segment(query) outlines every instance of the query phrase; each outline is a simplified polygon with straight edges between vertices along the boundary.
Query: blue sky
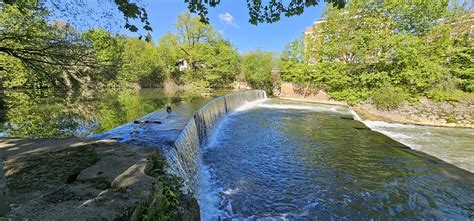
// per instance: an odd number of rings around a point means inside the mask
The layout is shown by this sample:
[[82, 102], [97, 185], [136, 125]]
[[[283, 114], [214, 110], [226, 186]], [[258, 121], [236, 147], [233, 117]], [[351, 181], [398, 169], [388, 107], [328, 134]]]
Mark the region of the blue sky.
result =
[[[315, 21], [321, 18], [324, 6], [322, 5], [306, 9], [302, 15], [288, 18], [284, 17], [278, 22], [271, 24], [260, 24], [257, 26], [253, 25], [248, 22], [249, 16], [245, 1], [241, 0], [224, 0], [215, 8], [209, 8], [209, 16], [211, 24], [219, 31], [223, 34], [224, 38], [229, 39], [238, 49], [240, 53], [251, 50], [260, 49], [270, 51], [280, 52], [287, 43], [301, 36], [302, 32]], [[145, 3], [151, 24], [154, 30], [152, 34], [154, 42], [165, 33], [174, 31], [174, 24], [178, 15], [188, 10], [184, 0], [152, 0]]]

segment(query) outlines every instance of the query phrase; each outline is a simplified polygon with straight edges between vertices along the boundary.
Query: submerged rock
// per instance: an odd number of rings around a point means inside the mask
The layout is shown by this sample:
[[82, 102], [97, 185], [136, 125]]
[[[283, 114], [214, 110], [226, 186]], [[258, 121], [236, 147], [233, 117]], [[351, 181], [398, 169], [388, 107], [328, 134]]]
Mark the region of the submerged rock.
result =
[[163, 122], [156, 120], [136, 120], [135, 119], [134, 124], [160, 124]]

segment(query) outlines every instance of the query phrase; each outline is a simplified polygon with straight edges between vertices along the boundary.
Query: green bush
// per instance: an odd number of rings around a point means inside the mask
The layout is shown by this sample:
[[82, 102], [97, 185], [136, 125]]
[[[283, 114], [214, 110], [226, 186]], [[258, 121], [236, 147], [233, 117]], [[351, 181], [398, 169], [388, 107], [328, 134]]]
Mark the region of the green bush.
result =
[[390, 86], [386, 86], [388, 87], [383, 87], [378, 89], [373, 92], [371, 97], [372, 101], [377, 107], [381, 109], [388, 110], [393, 109], [397, 107], [404, 101], [408, 99], [409, 95], [401, 88]]
[[333, 98], [337, 100], [345, 101], [349, 104], [352, 105], [357, 104], [367, 99], [368, 95], [368, 91], [364, 90], [357, 90], [351, 89], [348, 89], [340, 91], [329, 92], [329, 95]]
[[157, 154], [151, 157], [150, 163], [145, 171], [147, 175], [159, 178], [159, 183], [154, 186], [154, 190], [149, 197], [135, 208], [130, 217], [130, 220], [160, 221], [177, 220], [195, 220], [197, 212], [189, 210], [199, 208], [189, 208], [189, 195], [183, 194], [181, 190], [182, 186], [182, 179], [175, 175], [165, 174], [165, 169], [169, 166], [161, 155]]
[[124, 44], [123, 60], [123, 64], [121, 69], [118, 73], [118, 80], [125, 83], [137, 83], [143, 87], [147, 87], [159, 85], [162, 83], [164, 76], [163, 77], [162, 64], [160, 60], [159, 60], [157, 47], [156, 47], [151, 43], [139, 40], [139, 39], [132, 38], [126, 40]]
[[446, 123], [457, 123], [457, 120], [455, 116], [451, 113], [449, 113], [448, 115], [447, 113], [446, 119]]
[[268, 52], [264, 52], [257, 50], [258, 51], [251, 52], [242, 56], [241, 68], [241, 72], [244, 77], [245, 81], [253, 88], [266, 90], [267, 94], [273, 94], [273, 89], [277, 80], [273, 74], [272, 71], [273, 66], [272, 53]]
[[466, 92], [459, 90], [445, 91], [437, 89], [433, 89], [435, 90], [432, 90], [427, 93], [427, 97], [436, 102], [448, 101], [455, 102], [463, 102], [474, 103], [474, 94], [472, 93]]

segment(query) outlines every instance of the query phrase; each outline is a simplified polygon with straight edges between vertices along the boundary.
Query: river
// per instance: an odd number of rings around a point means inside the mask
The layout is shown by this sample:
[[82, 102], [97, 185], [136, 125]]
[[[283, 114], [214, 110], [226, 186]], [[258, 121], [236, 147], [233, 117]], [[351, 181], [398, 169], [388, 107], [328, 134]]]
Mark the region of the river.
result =
[[464, 169], [474, 173], [474, 129], [466, 128], [456, 128], [438, 127], [411, 125], [384, 122], [380, 121], [371, 121], [365, 120], [364, 123], [372, 129], [380, 132], [408, 146], [413, 149], [421, 151]]
[[345, 119], [349, 111], [342, 107], [293, 102], [274, 99], [270, 99], [261, 104], [234, 113], [224, 118], [201, 151], [201, 183], [197, 191], [200, 203], [203, 220], [236, 219], [308, 220], [357, 219], [442, 219], [466, 220], [474, 217], [474, 174], [459, 168], [426, 154], [409, 148], [377, 132], [369, 130], [359, 121]]
[[[401, 219], [474, 219], [474, 178], [472, 173], [474, 166], [473, 129], [424, 127], [371, 121], [363, 121], [372, 131], [358, 121], [347, 119], [350, 111], [343, 107], [270, 99], [264, 102], [242, 108], [221, 120], [200, 153], [200, 183], [196, 190], [200, 203], [204, 220], [233, 218], [244, 219], [306, 220], [323, 219], [383, 219], [393, 217]], [[60, 137], [81, 136], [104, 137], [143, 146], [157, 145], [173, 140], [178, 134], [172, 131], [169, 139], [158, 140], [153, 136], [163, 136], [163, 131], [154, 131], [153, 125], [137, 128], [132, 121], [143, 116], [153, 119], [161, 119], [166, 107], [170, 105], [179, 117], [173, 118], [178, 127], [185, 124], [190, 116], [209, 99], [185, 92], [166, 93], [158, 89], [144, 89], [74, 94], [51, 93], [43, 91], [4, 91], [0, 105], [0, 136], [21, 137]], [[390, 139], [376, 130], [394, 139]]]
[[187, 109], [192, 113], [212, 97], [202, 97], [196, 93], [180, 91], [166, 92], [161, 89], [142, 89], [138, 90], [128, 89], [118, 90], [78, 92], [54, 92], [46, 90], [4, 90], [0, 95], [0, 136], [7, 137], [45, 138], [60, 137], [83, 137], [103, 133], [125, 124], [145, 115], [158, 111], [164, 111], [168, 105], [174, 108], [189, 104]]

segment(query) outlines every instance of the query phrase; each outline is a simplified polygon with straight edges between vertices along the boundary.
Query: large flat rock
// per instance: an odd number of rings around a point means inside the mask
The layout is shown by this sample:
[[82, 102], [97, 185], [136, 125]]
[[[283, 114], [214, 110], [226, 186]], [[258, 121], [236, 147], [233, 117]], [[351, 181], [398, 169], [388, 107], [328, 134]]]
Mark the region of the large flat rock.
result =
[[[66, 139], [0, 139], [0, 159], [3, 163], [0, 175], [0, 215], [15, 220], [87, 220], [91, 219], [110, 220], [124, 218], [139, 203], [148, 197], [158, 179], [145, 174], [145, 170], [152, 155], [158, 154], [157, 149], [138, 147], [116, 142], [111, 140], [100, 140], [77, 138], [70, 138]], [[11, 199], [6, 198], [7, 188]]]

